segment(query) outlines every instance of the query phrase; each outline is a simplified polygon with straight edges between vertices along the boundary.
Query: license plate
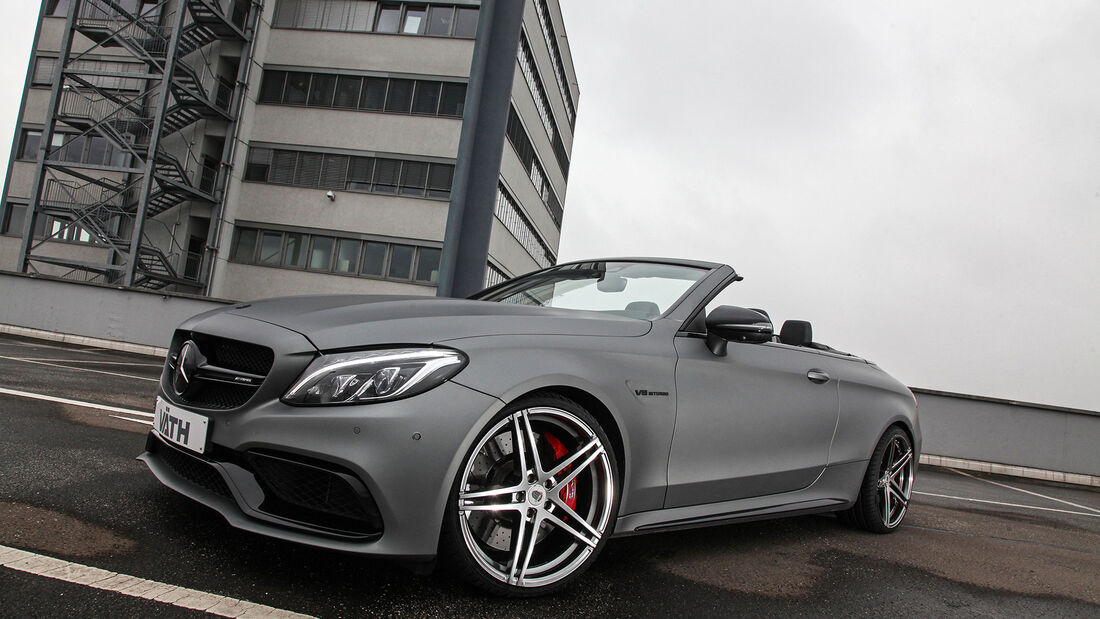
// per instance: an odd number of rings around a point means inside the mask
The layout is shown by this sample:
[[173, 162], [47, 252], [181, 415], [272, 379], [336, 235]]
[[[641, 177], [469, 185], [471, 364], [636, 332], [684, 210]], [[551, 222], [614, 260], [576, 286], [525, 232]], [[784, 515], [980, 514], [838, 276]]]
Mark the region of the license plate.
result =
[[158, 396], [156, 400], [156, 405], [154, 417], [154, 431], [164, 439], [187, 449], [204, 454], [210, 422], [207, 417], [180, 408], [169, 403], [162, 398]]

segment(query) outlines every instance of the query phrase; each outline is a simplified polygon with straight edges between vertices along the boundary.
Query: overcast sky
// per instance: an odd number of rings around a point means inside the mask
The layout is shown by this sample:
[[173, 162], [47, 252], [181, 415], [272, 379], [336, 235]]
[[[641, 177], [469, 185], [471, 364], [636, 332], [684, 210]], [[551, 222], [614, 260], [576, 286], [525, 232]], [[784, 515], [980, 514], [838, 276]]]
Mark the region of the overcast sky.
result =
[[909, 385], [996, 397], [1100, 410], [1100, 3], [1032, 1], [864, 2], [675, 2], [561, 0], [581, 92], [559, 259], [614, 255], [684, 256], [728, 263], [746, 277], [726, 297], [730, 304], [765, 308], [777, 324], [788, 318], [811, 320], [816, 340], [872, 359]]
[[[581, 89], [560, 260], [616, 255], [666, 255], [728, 262], [746, 277], [726, 296], [729, 303], [767, 309], [777, 324], [789, 318], [812, 320], [816, 340], [870, 358], [911, 386], [1100, 410], [1100, 3], [1051, 1], [681, 2], [561, 0]], [[37, 11], [36, 2], [7, 3], [0, 28], [3, 86], [0, 106], [0, 143], [9, 145]]]

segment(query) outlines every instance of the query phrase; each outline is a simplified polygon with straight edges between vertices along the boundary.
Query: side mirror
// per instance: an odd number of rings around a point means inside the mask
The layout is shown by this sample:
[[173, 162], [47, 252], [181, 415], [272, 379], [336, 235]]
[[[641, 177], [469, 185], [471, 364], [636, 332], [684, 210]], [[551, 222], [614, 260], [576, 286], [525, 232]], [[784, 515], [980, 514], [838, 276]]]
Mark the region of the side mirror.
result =
[[757, 311], [734, 306], [719, 306], [710, 312], [705, 320], [707, 331], [707, 344], [712, 353], [718, 356], [725, 356], [727, 341], [750, 342], [756, 343], [769, 341], [773, 333], [773, 326], [769, 318]]

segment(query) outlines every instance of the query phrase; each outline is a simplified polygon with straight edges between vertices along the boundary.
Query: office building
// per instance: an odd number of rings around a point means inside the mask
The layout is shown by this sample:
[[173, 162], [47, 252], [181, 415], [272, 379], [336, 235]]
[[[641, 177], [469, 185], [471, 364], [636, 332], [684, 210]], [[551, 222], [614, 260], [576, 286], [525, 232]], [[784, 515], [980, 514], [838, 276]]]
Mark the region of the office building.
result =
[[[479, 2], [382, 2], [359, 0], [45, 0], [42, 9], [0, 211], [0, 268], [91, 282], [245, 299], [278, 295], [333, 292], [434, 294], [468, 100], [476, 99], [469, 79], [482, 8]], [[555, 263], [579, 92], [557, 0], [524, 0], [507, 119], [505, 136], [499, 145], [501, 159], [486, 269], [487, 284]]]

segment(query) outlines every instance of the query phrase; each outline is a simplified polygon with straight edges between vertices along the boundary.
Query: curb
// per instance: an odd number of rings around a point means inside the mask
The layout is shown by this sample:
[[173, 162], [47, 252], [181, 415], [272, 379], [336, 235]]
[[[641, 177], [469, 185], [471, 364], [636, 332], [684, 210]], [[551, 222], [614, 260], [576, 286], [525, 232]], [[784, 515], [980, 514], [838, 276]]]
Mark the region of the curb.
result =
[[946, 467], [1024, 478], [1033, 479], [1100, 488], [1100, 476], [1062, 472], [1043, 469], [994, 463], [944, 456], [921, 454], [918, 462], [923, 465]]
[[109, 340], [78, 335], [61, 333], [12, 325], [0, 324], [0, 333], [33, 338], [132, 353], [163, 358], [167, 356], [167, 349], [153, 346]]

